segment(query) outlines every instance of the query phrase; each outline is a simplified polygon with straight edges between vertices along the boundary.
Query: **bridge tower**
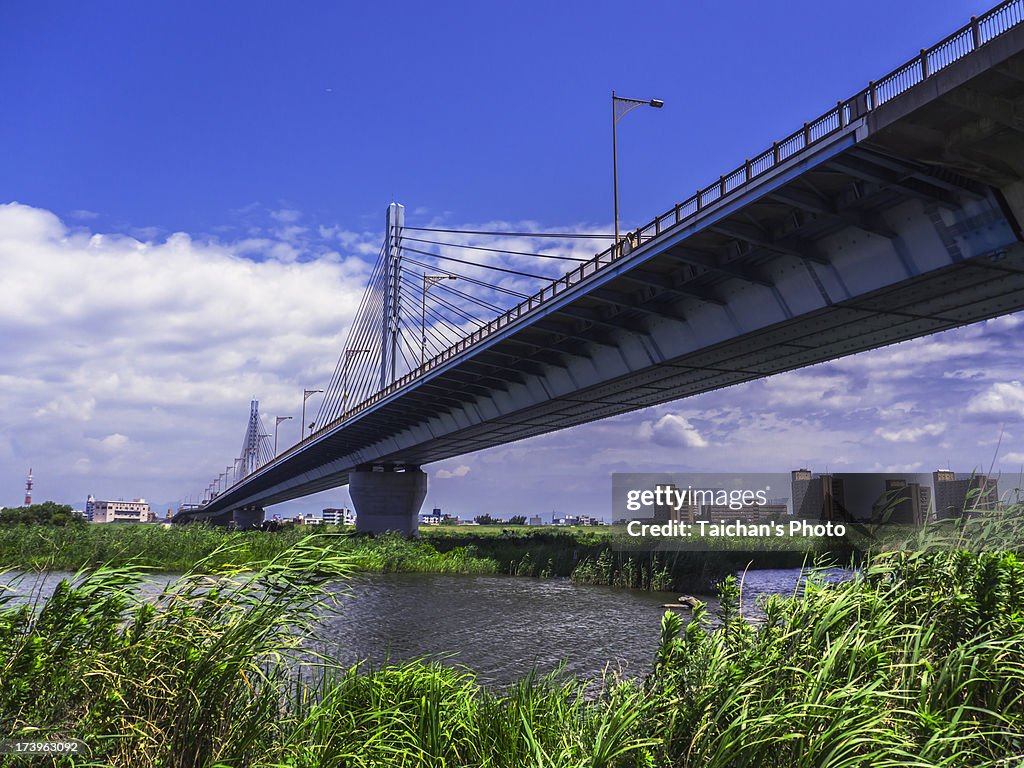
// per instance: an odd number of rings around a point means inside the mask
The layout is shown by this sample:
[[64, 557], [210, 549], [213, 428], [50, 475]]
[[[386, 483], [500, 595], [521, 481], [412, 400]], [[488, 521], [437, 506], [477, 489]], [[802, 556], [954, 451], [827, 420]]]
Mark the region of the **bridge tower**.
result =
[[386, 217], [385, 244], [385, 270], [382, 336], [380, 379], [380, 389], [382, 390], [396, 379], [396, 362], [400, 317], [399, 295], [400, 279], [400, 242], [404, 225], [404, 206], [393, 202], [388, 207]]
[[262, 432], [257, 400], [252, 400], [250, 404], [250, 417], [243, 443], [241, 472], [243, 477], [248, 475], [257, 469], [259, 465], [258, 461]]
[[[392, 530], [407, 536], [415, 536], [418, 532], [418, 514], [427, 491], [427, 475], [417, 466], [406, 466], [399, 471], [393, 464], [361, 466], [349, 473], [349, 492], [357, 514], [357, 531], [363, 533], [381, 533]], [[404, 206], [392, 202], [387, 208], [385, 238], [385, 274], [379, 384], [381, 391], [395, 380], [400, 328], [401, 237], [404, 224]]]

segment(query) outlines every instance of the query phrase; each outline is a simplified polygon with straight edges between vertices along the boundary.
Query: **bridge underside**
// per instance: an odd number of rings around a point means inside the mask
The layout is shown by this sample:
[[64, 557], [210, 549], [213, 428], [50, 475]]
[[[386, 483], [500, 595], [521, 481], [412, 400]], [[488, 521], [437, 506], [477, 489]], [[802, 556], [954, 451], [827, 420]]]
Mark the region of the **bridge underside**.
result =
[[201, 515], [249, 504], [272, 504], [345, 484], [355, 468], [410, 467], [600, 419], [1024, 309], [1024, 30], [1017, 28], [856, 121], [811, 151], [782, 164], [746, 191], [706, 206], [699, 217], [676, 226], [499, 332], [341, 424], [333, 425], [215, 499]]

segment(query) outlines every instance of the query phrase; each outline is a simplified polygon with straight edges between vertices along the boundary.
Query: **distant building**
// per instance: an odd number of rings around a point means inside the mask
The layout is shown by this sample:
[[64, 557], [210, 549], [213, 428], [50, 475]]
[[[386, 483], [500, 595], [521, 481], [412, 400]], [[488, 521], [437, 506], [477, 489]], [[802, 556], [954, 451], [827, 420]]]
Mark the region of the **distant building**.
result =
[[442, 512], [441, 508], [435, 507], [428, 513], [423, 513], [419, 515], [419, 523], [423, 525], [462, 524], [458, 517]]
[[95, 498], [90, 494], [87, 499], [84, 512], [84, 516], [87, 521], [92, 522], [93, 518], [95, 503]]
[[887, 518], [887, 523], [919, 526], [924, 524], [930, 517], [931, 488], [900, 478], [894, 478], [885, 480], [885, 495], [877, 501], [875, 513], [882, 519]]
[[966, 509], [968, 516], [971, 512], [996, 510], [999, 499], [997, 481], [985, 475], [972, 474], [958, 479], [953, 471], [948, 469], [940, 469], [933, 473], [933, 482], [935, 494], [935, 508], [936, 516], [939, 520], [964, 517]]
[[324, 524], [331, 525], [343, 525], [350, 526], [355, 525], [356, 518], [356, 514], [353, 510], [346, 508], [324, 508], [322, 511], [322, 519]]
[[534, 526], [539, 526], [543, 525], [542, 517], [539, 515], [534, 515], [529, 517], [527, 521], [527, 525]]
[[726, 505], [704, 505], [697, 519], [704, 519], [713, 522], [738, 522], [754, 524], [778, 521], [788, 515], [788, 508], [786, 504], [755, 504], [744, 505], [739, 509], [733, 509]]
[[793, 507], [793, 514], [796, 518], [806, 520], [841, 520], [846, 518], [845, 503], [845, 488], [844, 481], [829, 474], [825, 474], [814, 477], [810, 470], [802, 468], [791, 472], [791, 479]]
[[[136, 499], [132, 501], [104, 501], [96, 500], [91, 497], [91, 521], [95, 523], [143, 523], [156, 522], [157, 516], [151, 511], [150, 506], [144, 499]], [[89, 502], [87, 502], [87, 515], [89, 508]]]

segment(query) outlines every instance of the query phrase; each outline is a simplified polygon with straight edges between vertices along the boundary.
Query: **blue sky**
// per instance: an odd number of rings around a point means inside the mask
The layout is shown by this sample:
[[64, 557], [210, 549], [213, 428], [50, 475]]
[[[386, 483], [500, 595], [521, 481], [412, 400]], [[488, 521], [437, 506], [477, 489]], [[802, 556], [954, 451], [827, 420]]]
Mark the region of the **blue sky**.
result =
[[[385, 208], [392, 199], [406, 205], [408, 224], [473, 227], [485, 225], [611, 231], [610, 94], [665, 100], [665, 109], [632, 112], [618, 127], [622, 227], [646, 221], [987, 9], [989, 2], [872, 1], [856, 4], [792, 2], [517, 3], [56, 3], [11, 1], [0, 6], [0, 68], [4, 108], [0, 131], [0, 504], [17, 504], [29, 464], [37, 474], [37, 497], [81, 505], [85, 496], [146, 497], [163, 507], [201, 489], [236, 455], [253, 395], [267, 414], [298, 414], [302, 388], [327, 384], [381, 235]], [[965, 470], [994, 461], [1009, 472], [1024, 463], [1020, 318], [1004, 319], [448, 462], [432, 467], [431, 502], [459, 512], [498, 511], [606, 511], [610, 470], [784, 471], [804, 462], [851, 472], [952, 463]], [[291, 511], [345, 503], [344, 490], [289, 505]]]

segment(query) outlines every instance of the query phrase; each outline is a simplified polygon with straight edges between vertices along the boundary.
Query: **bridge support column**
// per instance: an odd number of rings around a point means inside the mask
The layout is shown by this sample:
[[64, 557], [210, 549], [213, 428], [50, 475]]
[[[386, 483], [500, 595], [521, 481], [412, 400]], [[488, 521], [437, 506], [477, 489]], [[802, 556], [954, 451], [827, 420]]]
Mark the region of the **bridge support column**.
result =
[[256, 528], [264, 521], [265, 517], [264, 509], [257, 505], [247, 505], [247, 506], [235, 509], [232, 513], [231, 520], [232, 525], [240, 530], [248, 530]]
[[427, 475], [418, 468], [407, 468], [403, 471], [373, 471], [369, 469], [357, 469], [349, 474], [349, 492], [357, 514], [356, 529], [357, 533], [379, 533], [394, 531], [406, 536], [418, 536], [418, 514], [427, 492]]

